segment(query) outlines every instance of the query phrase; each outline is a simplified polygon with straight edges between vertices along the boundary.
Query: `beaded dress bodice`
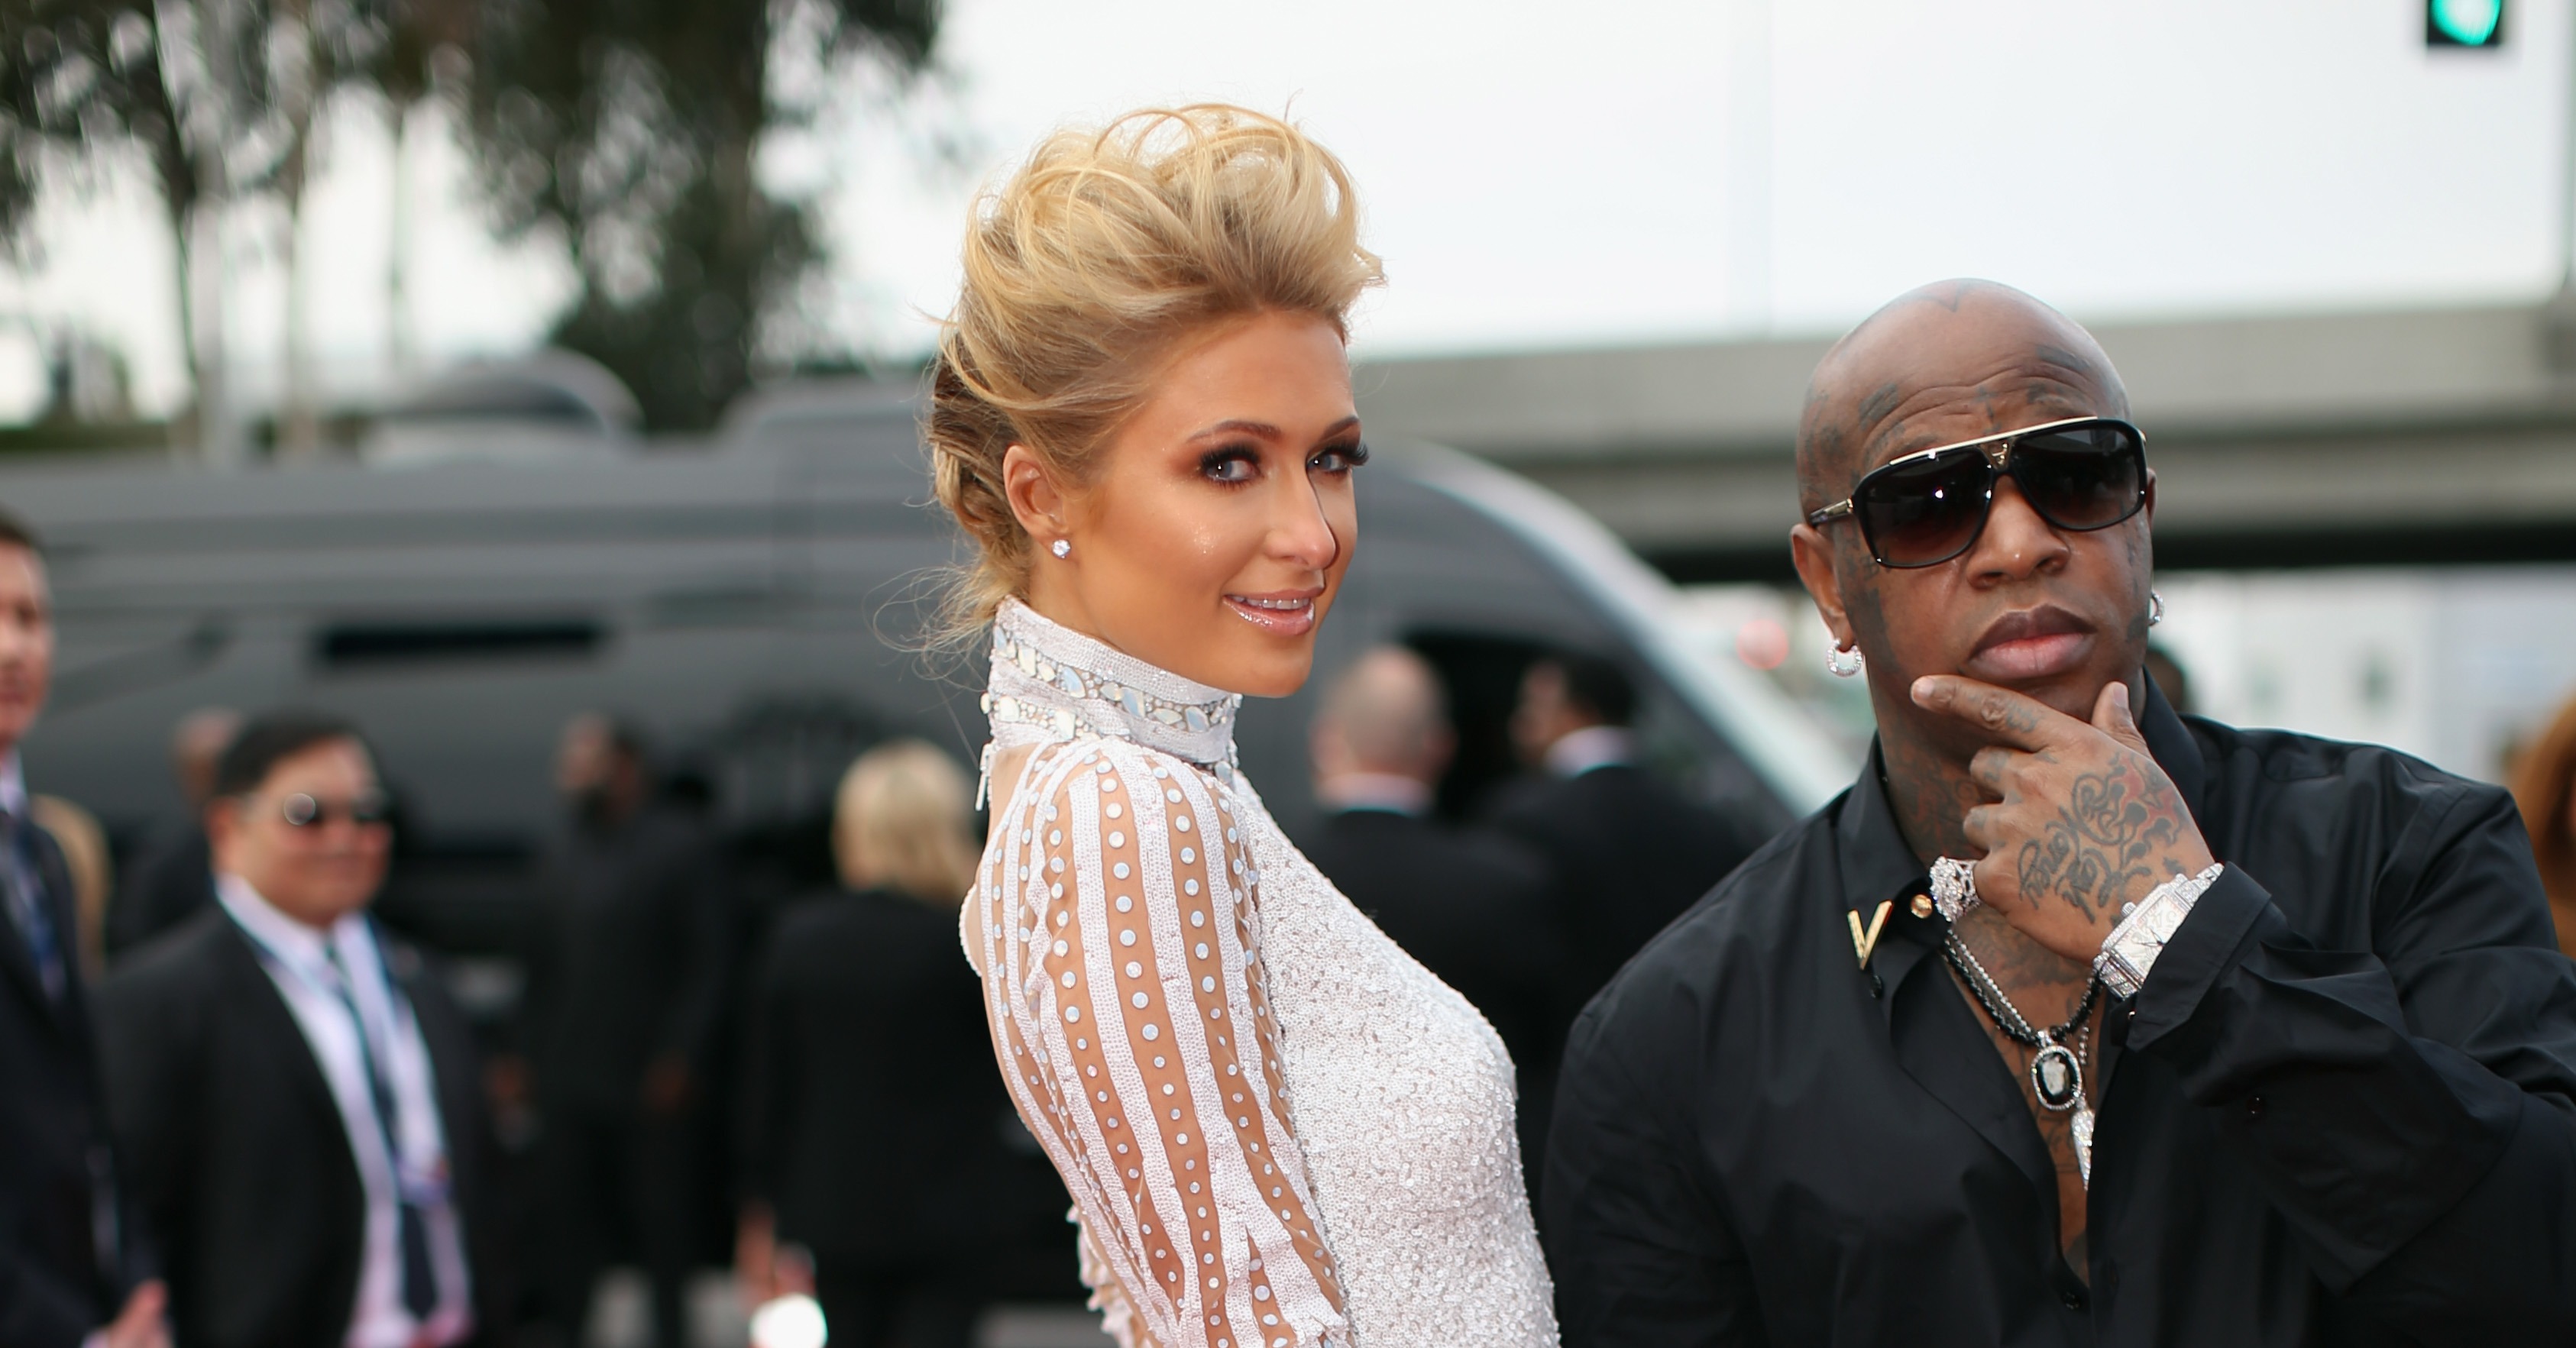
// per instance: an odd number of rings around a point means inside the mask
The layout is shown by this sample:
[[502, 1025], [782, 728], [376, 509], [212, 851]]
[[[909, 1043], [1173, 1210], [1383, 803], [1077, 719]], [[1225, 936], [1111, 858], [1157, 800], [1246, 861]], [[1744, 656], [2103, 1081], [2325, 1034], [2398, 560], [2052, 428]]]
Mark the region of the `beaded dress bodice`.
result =
[[1286, 840], [1233, 764], [1237, 698], [1128, 657], [1010, 602], [997, 619], [987, 706], [996, 752], [1033, 746], [1002, 806], [961, 923], [968, 954], [982, 975], [998, 1061], [1019, 1109], [1074, 1195], [1084, 1274], [1109, 1329], [1127, 1348], [1542, 1347], [1556, 1343], [1549, 1282], [1529, 1216], [1514, 1127], [1513, 1068], [1498, 1038], [1474, 1009], [1377, 930]]

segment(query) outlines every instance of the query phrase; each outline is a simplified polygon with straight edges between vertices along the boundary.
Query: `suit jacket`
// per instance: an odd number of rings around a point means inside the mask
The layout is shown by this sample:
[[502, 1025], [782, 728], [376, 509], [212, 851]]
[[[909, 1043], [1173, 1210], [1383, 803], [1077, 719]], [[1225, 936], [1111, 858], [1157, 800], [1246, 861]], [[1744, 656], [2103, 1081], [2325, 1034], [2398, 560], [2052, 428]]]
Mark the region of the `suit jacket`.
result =
[[58, 1005], [44, 997], [32, 955], [15, 921], [0, 913], [0, 1344], [12, 1348], [68, 1348], [111, 1319], [140, 1270], [117, 1193], [108, 1120], [100, 1100], [91, 1009], [78, 975], [73, 939], [77, 928], [69, 874], [58, 846], [39, 829], [28, 830], [44, 904], [60, 937], [70, 985]]
[[640, 1112], [644, 1075], [655, 1059], [678, 1054], [700, 1073], [706, 1069], [723, 1003], [729, 929], [716, 850], [697, 821], [677, 811], [653, 805], [612, 830], [577, 830], [548, 861], [548, 893], [531, 957], [528, 1005], [541, 1099], [546, 1107], [624, 1115]]
[[1491, 818], [1496, 827], [1544, 853], [1556, 878], [1555, 903], [1558, 924], [1570, 940], [1562, 1016], [1565, 1025], [1632, 955], [1744, 860], [1760, 842], [1740, 823], [1688, 799], [1663, 779], [1638, 766], [1612, 763], [1571, 777], [1542, 777], [1519, 782], [1503, 796]]
[[[108, 1106], [137, 1198], [161, 1246], [176, 1340], [183, 1348], [337, 1348], [348, 1332], [364, 1253], [365, 1199], [341, 1115], [304, 1034], [243, 932], [218, 905], [135, 953], [103, 982], [97, 1003]], [[416, 952], [386, 939], [386, 967], [411, 1005], [430, 1056], [472, 1284], [478, 1343], [506, 1342], [509, 1305], [497, 1250], [487, 1122], [468, 1024]]]
[[878, 1261], [988, 1261], [991, 1252], [1042, 1233], [1059, 1252], [1066, 1196], [1052, 1169], [1020, 1126], [997, 1072], [977, 976], [958, 951], [958, 914], [883, 891], [834, 893], [799, 904], [783, 916], [762, 960], [753, 992], [740, 1130], [744, 1193], [775, 1207], [780, 1237], [808, 1245], [827, 1278]]

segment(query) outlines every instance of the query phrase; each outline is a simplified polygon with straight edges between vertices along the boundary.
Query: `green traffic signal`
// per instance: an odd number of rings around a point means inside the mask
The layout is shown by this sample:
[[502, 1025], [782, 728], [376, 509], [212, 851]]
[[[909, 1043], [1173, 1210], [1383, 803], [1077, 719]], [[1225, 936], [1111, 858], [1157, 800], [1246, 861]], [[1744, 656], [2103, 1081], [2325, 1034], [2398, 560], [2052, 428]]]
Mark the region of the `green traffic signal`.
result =
[[2489, 48], [2501, 45], [2503, 38], [2504, 0], [2426, 0], [2426, 42], [2433, 47]]

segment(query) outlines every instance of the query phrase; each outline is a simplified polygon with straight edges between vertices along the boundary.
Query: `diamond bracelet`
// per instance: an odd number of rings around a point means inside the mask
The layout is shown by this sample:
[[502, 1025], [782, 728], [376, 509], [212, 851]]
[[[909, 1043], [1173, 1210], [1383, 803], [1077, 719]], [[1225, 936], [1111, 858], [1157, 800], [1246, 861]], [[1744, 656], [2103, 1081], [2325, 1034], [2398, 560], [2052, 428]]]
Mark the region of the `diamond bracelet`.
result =
[[2136, 996], [2168, 941], [2192, 910], [2198, 898], [2222, 874], [2224, 863], [2215, 863], [2195, 876], [2176, 875], [2153, 889], [2141, 900], [2124, 907], [2122, 919], [2109, 934], [2094, 962], [2095, 974], [2115, 997], [2124, 999]]

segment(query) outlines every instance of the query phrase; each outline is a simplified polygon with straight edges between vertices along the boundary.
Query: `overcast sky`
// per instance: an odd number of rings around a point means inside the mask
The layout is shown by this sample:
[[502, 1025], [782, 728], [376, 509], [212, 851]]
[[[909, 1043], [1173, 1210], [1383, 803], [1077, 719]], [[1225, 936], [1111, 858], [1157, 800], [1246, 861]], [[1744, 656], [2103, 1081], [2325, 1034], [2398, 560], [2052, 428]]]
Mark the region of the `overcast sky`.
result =
[[[773, 148], [772, 181], [820, 191], [838, 256], [826, 310], [853, 342], [882, 353], [918, 350], [953, 288], [955, 246], [971, 191], [1049, 127], [1155, 102], [1214, 97], [1292, 113], [1349, 161], [1392, 283], [1363, 316], [1363, 352], [1393, 354], [1835, 330], [1908, 285], [1956, 273], [2010, 280], [2084, 318], [2384, 307], [2538, 297], [2556, 282], [2561, 264], [2571, 0], [2512, 0], [2504, 51], [2426, 53], [2420, 0], [1729, 0], [1725, 3], [1366, 0], [950, 0], [942, 85], [894, 119], [862, 93], [815, 135]], [[148, 200], [113, 179], [48, 206], [41, 273], [0, 277], [0, 317], [81, 325], [125, 351], [149, 406], [181, 396], [165, 243]], [[568, 291], [560, 258], [544, 241], [503, 249], [484, 238], [450, 147], [416, 136], [413, 330], [434, 357], [509, 350], [533, 341]], [[382, 283], [392, 191], [382, 126], [353, 108], [331, 126], [327, 174], [308, 211], [313, 330], [331, 383], [350, 390], [382, 381], [386, 325]], [[245, 363], [270, 362], [281, 331], [275, 220], [236, 221], [232, 334]], [[27, 410], [32, 364], [24, 341], [0, 325], [0, 418]], [[970, 152], [952, 169], [919, 150], [931, 127], [962, 138]]]

